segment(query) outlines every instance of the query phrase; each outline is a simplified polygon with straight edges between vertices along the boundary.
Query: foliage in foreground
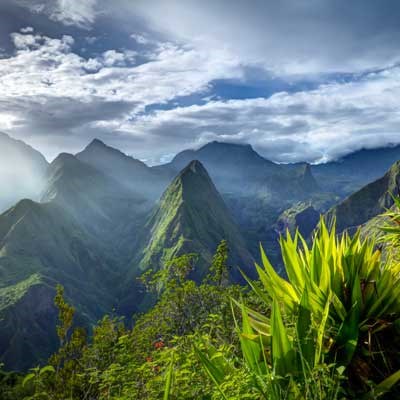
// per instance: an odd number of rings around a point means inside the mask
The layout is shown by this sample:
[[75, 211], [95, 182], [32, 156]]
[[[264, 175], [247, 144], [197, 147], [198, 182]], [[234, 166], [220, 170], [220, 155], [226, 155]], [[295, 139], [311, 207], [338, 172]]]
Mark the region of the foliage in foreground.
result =
[[[347, 233], [337, 237], [334, 227], [330, 232], [322, 221], [310, 247], [298, 232], [293, 237], [288, 233], [286, 239], [281, 238], [281, 249], [288, 280], [279, 277], [261, 248], [262, 266], [256, 265], [263, 291], [248, 280], [258, 298], [266, 304], [273, 302], [271, 317], [266, 316], [241, 302], [234, 301], [242, 311], [242, 325], [240, 331], [241, 344], [246, 368], [253, 374], [254, 384], [263, 399], [335, 399], [341, 396], [358, 398], [363, 395], [375, 397], [390, 389], [400, 378], [400, 367], [399, 358], [400, 276], [399, 265], [382, 259], [380, 250], [375, 249], [373, 241], [360, 239], [359, 231], [352, 239]], [[209, 358], [203, 364], [216, 381], [224, 380], [224, 371], [216, 367]]]
[[[158, 293], [158, 302], [150, 311], [137, 319], [133, 329], [127, 329], [120, 319], [107, 316], [95, 327], [90, 341], [82, 328], [72, 329], [73, 308], [64, 301], [62, 288], [58, 289], [56, 300], [60, 321], [57, 330], [60, 340], [60, 350], [50, 358], [48, 366], [34, 368], [25, 377], [5, 372], [0, 376], [0, 397], [6, 400], [23, 399], [165, 399], [305, 399], [372, 399], [387, 394], [388, 398], [399, 398], [400, 362], [400, 267], [395, 257], [383, 257], [373, 240], [362, 240], [359, 234], [337, 236], [334, 228], [329, 230], [322, 220], [311, 246], [297, 233], [281, 239], [281, 249], [288, 280], [278, 276], [261, 248], [262, 265], [256, 265], [259, 281], [248, 280], [249, 289], [229, 284], [228, 250], [225, 241], [218, 248], [208, 276], [200, 286], [188, 278], [197, 260], [193, 254], [178, 257], [156, 274], [145, 274], [144, 281], [148, 289]], [[389, 249], [397, 246], [395, 231], [387, 228]], [[399, 214], [392, 210], [393, 227]]]

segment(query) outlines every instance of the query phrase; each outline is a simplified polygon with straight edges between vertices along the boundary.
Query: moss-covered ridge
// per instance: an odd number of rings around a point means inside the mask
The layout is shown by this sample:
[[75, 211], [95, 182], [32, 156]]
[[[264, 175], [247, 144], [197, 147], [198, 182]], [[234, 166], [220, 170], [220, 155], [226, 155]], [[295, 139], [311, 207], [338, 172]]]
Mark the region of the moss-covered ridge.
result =
[[[251, 256], [247, 250], [243, 239], [236, 224], [233, 220], [221, 196], [216, 189], [205, 168], [198, 160], [190, 162], [176, 177], [164, 193], [158, 205], [150, 217], [146, 227], [146, 234], [143, 241], [143, 249], [140, 255], [140, 269], [144, 270], [148, 268], [162, 268], [165, 262], [178, 255], [189, 252], [199, 253], [200, 259], [194, 274], [196, 278], [202, 278], [207, 271], [203, 268], [210, 263], [215, 246], [223, 239], [227, 240], [232, 250], [231, 262], [238, 266], [251, 265]], [[240, 277], [236, 273], [236, 278]]]

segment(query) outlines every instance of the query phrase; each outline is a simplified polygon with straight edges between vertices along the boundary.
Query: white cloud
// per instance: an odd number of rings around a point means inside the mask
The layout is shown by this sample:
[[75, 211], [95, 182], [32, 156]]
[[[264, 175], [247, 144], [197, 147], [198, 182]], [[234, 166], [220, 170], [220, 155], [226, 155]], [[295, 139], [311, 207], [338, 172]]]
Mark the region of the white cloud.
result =
[[50, 18], [61, 22], [66, 25], [74, 25], [79, 27], [86, 28], [94, 23], [95, 17], [95, 12], [96, 0], [57, 0], [57, 5], [54, 10], [50, 14]]
[[132, 51], [126, 51], [122, 52], [114, 50], [109, 50], [105, 52], [104, 52], [102, 56], [103, 63], [106, 67], [119, 66], [125, 66], [127, 62], [131, 62], [130, 63], [134, 62], [136, 52]]
[[132, 66], [136, 53], [129, 50], [124, 51], [108, 50], [99, 58], [85, 59], [72, 51], [73, 37], [65, 35], [59, 40], [40, 35], [13, 33], [12, 37], [17, 53], [12, 57], [0, 60], [0, 87], [4, 97], [43, 96], [57, 96], [89, 101], [92, 97], [101, 98], [105, 101], [127, 101], [140, 103], [143, 107], [147, 105], [166, 102], [178, 96], [188, 95], [206, 89], [212, 79], [241, 77], [242, 71], [237, 61], [224, 52], [202, 53], [192, 48], [183, 47], [169, 43], [164, 43], [151, 53], [152, 59], [137, 66]]
[[33, 13], [44, 14], [53, 20], [68, 26], [75, 26], [84, 29], [89, 29], [94, 22], [97, 14], [96, 8], [97, 4], [97, 0], [15, 0], [17, 4], [21, 5], [27, 8]]
[[[74, 52], [74, 40], [71, 36], [65, 35], [57, 39], [33, 33], [25, 34], [18, 32], [11, 35], [16, 50], [12, 57], [0, 59], [0, 101], [3, 111], [16, 116], [13, 126], [21, 134], [30, 130], [30, 136], [34, 137], [32, 130], [36, 126], [41, 128], [37, 135], [57, 134], [62, 135], [79, 134], [76, 127], [71, 131], [72, 124], [69, 120], [84, 121], [92, 126], [97, 123], [105, 125], [114, 117], [122, 118], [111, 125], [116, 126], [144, 110], [146, 106], [167, 102], [177, 97], [189, 95], [207, 90], [210, 82], [216, 79], [241, 78], [242, 69], [237, 60], [224, 52], [201, 52], [191, 47], [165, 42], [153, 46], [143, 62], [143, 54], [140, 65], [134, 65], [136, 53], [130, 50], [109, 50], [97, 57], [85, 58]], [[83, 135], [86, 127], [80, 126]], [[107, 106], [111, 112], [105, 112]], [[82, 142], [88, 140], [83, 136]]]
[[245, 64], [257, 64], [280, 76], [292, 77], [298, 75], [310, 75], [343, 72], [359, 72], [392, 65], [400, 61], [398, 20], [400, 16], [400, 6], [398, 2], [389, 0], [384, 4], [375, 1], [355, 0], [350, 2], [346, 0], [327, 1], [269, 0], [237, 0], [233, 1], [221, 0], [187, 0], [183, 2], [178, 0], [139, 0], [133, 1], [125, 0], [120, 3], [124, 5], [123, 13], [135, 16], [139, 15], [146, 19], [149, 27], [189, 43], [215, 49], [226, 48], [237, 56]]
[[20, 30], [21, 33], [32, 33], [34, 31], [33, 27], [29, 26], [22, 28]]
[[[30, 32], [24, 34], [20, 32], [11, 35], [16, 51], [11, 57], [0, 59], [0, 127], [38, 147], [51, 159], [59, 150], [76, 151], [94, 136], [101, 136], [130, 153], [154, 163], [186, 147], [199, 146], [211, 140], [221, 140], [253, 144], [263, 155], [278, 161], [322, 161], [340, 156], [361, 147], [400, 143], [400, 67], [389, 68], [377, 73], [368, 73], [352, 82], [320, 85], [316, 90], [293, 93], [278, 93], [269, 98], [221, 101], [209, 96], [213, 80], [221, 79], [243, 79], [243, 67], [240, 57], [227, 48], [211, 46], [207, 47], [155, 41], [146, 45], [145, 52], [138, 55], [130, 51], [111, 49], [95, 57], [85, 58], [74, 52], [74, 38], [66, 35], [56, 39]], [[204, 94], [204, 104], [151, 112], [146, 107], [175, 101], [181, 96]]]
[[[142, 150], [142, 156], [155, 162], [165, 154], [187, 147], [197, 147], [213, 140], [253, 144], [260, 153], [273, 160], [283, 162], [307, 161], [316, 162], [331, 160], [359, 149], [367, 147], [371, 148], [394, 143], [400, 144], [400, 106], [398, 100], [400, 96], [400, 67], [379, 73], [369, 74], [357, 82], [322, 85], [314, 91], [291, 93], [278, 93], [268, 99], [264, 98], [222, 101], [211, 101], [205, 104], [160, 111], [140, 117], [132, 123], [128, 122], [119, 125], [119, 130], [125, 134], [132, 133], [133, 147], [138, 147], [137, 138], [143, 136], [145, 144]], [[163, 148], [157, 151], [156, 143], [163, 143]], [[146, 146], [151, 148], [151, 152], [146, 152]]]
[[147, 35], [134, 33], [135, 34], [131, 34], [130, 37], [135, 40], [138, 44], [144, 45], [153, 44], [155, 43], [154, 40], [150, 39]]

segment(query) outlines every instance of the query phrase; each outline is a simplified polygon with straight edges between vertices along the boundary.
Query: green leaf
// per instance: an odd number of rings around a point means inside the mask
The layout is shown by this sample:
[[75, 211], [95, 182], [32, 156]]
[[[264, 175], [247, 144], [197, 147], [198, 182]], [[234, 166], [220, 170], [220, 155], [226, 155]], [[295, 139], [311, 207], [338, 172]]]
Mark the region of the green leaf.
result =
[[366, 394], [363, 398], [364, 400], [371, 399], [375, 399], [379, 396], [384, 394], [390, 391], [392, 387], [400, 381], [400, 370], [391, 375], [380, 383], [370, 392]]
[[168, 369], [167, 374], [166, 380], [164, 393], [163, 400], [169, 400], [171, 392], [173, 378], [174, 362], [174, 353], [172, 353], [172, 356], [170, 364]]
[[328, 300], [326, 303], [324, 311], [322, 317], [321, 322], [320, 320], [319, 325], [317, 333], [317, 337], [315, 355], [315, 359], [314, 363], [316, 364], [320, 363], [323, 346], [324, 338], [325, 336], [326, 326], [329, 314], [330, 308], [331, 297], [330, 296]]
[[53, 366], [49, 365], [46, 366], [40, 369], [39, 375], [43, 375], [45, 373], [49, 372], [54, 373], [56, 372]]
[[289, 339], [286, 329], [283, 323], [282, 318], [277, 300], [274, 299], [272, 310], [271, 324], [272, 342], [272, 356], [274, 368], [276, 374], [283, 377], [295, 371], [296, 368], [293, 346]]
[[305, 288], [302, 295], [299, 307], [299, 312], [298, 312], [296, 328], [302, 360], [306, 361], [309, 366], [312, 366], [314, 361], [314, 334], [312, 326], [311, 313], [309, 301], [309, 297], [307, 288]]
[[214, 383], [217, 387], [223, 397], [223, 399], [228, 400], [226, 396], [222, 390], [220, 385], [224, 381], [225, 375], [224, 371], [220, 370], [213, 362], [209, 360], [207, 356], [195, 346], [194, 345], [194, 350], [201, 363], [203, 367]]
[[33, 373], [28, 373], [30, 374], [26, 375], [22, 383], [22, 384], [24, 388], [27, 384], [28, 383], [35, 377], [35, 374]]

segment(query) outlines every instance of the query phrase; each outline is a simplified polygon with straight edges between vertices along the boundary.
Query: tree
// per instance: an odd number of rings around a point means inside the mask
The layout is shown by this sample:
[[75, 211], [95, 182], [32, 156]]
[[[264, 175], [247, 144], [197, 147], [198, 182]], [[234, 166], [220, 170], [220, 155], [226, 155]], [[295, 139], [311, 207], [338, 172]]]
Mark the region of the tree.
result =
[[218, 286], [226, 286], [229, 282], [229, 272], [230, 268], [227, 263], [229, 254], [229, 250], [228, 245], [226, 240], [222, 240], [218, 246], [216, 252], [213, 257], [212, 263], [209, 269], [210, 273], [209, 272], [208, 280]]

